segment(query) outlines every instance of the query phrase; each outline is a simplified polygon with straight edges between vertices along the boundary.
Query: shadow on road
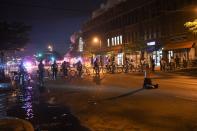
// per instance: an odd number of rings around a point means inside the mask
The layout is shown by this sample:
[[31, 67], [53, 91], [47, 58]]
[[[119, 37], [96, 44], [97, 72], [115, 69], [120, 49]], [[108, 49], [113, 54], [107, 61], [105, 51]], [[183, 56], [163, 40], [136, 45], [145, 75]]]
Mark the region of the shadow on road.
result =
[[121, 95], [108, 98], [104, 99], [103, 100], [103, 101], [108, 100], [113, 100], [118, 99], [123, 97], [127, 97], [128, 96], [133, 95], [144, 90], [144, 88], [140, 88], [140, 89], [135, 90]]
[[118, 99], [132, 95], [133, 95], [146, 89], [142, 88], [139, 88], [141, 89], [137, 89], [133, 91], [120, 95], [116, 96], [103, 99], [95, 100], [89, 100], [88, 103], [92, 104], [96, 104], [98, 102], [109, 101]]

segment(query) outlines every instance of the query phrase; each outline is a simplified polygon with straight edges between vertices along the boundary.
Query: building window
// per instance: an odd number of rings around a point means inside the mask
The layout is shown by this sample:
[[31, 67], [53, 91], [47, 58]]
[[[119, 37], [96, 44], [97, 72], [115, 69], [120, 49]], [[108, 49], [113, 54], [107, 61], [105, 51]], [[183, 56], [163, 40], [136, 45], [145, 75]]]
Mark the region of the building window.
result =
[[123, 65], [123, 53], [119, 53], [117, 57], [118, 65]]
[[120, 40], [118, 35], [117, 37], [117, 45], [121, 44], [120, 43]]
[[110, 39], [108, 37], [107, 42], [107, 46], [110, 47]]
[[124, 43], [123, 42], [123, 39], [121, 34], [119, 37], [120, 37], [120, 44]]
[[84, 42], [81, 36], [79, 39], [79, 42], [78, 51], [81, 52], [83, 51]]
[[117, 43], [117, 41], [116, 36], [115, 38], [114, 36], [115, 41], [114, 39], [115, 43], [115, 47]]
[[114, 46], [114, 38], [112, 38], [112, 46]]

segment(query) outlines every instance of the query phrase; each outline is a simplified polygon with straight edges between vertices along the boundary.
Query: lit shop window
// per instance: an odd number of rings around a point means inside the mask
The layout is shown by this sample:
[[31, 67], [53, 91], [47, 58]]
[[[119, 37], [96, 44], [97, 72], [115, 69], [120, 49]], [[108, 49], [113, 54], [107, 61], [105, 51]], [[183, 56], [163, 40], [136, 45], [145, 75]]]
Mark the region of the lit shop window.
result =
[[110, 39], [108, 37], [107, 42], [109, 48], [110, 46]]
[[112, 46], [114, 46], [114, 38], [112, 38]]
[[81, 52], [83, 52], [83, 48], [84, 42], [81, 36], [79, 39], [78, 51]]
[[119, 53], [117, 57], [118, 65], [123, 65], [123, 53]]
[[120, 44], [124, 43], [123, 42], [123, 39], [121, 34], [120, 36]]
[[118, 35], [117, 40], [117, 45], [121, 44], [120, 43], [120, 40]]
[[115, 46], [117, 44], [117, 40], [116, 37], [114, 37], [115, 41]]

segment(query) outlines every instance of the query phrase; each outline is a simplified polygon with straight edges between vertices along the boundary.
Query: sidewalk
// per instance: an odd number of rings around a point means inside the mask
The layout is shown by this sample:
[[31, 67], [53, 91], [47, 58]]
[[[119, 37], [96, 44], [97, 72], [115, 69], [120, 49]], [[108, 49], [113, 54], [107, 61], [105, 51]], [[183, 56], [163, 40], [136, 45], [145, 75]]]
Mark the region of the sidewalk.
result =
[[178, 69], [174, 71], [169, 71], [163, 72], [165, 71], [155, 70], [157, 71], [153, 74], [166, 75], [175, 75], [188, 76], [197, 77], [197, 67], [189, 67], [191, 68]]

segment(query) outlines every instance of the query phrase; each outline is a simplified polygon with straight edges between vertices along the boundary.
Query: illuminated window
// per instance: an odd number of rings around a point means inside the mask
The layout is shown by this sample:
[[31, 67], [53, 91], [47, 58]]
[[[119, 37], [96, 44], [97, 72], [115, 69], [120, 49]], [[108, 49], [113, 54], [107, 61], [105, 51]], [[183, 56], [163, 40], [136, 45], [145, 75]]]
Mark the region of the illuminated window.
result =
[[84, 42], [81, 36], [79, 39], [78, 51], [81, 52], [83, 51], [83, 48]]
[[107, 42], [109, 48], [110, 46], [110, 39], [108, 37]]
[[114, 38], [112, 38], [112, 46], [114, 46]]
[[117, 44], [117, 40], [116, 37], [114, 37], [115, 41], [115, 46]]
[[118, 65], [123, 65], [123, 53], [119, 53], [117, 57]]
[[117, 45], [121, 44], [120, 43], [120, 40], [118, 35], [117, 37]]
[[123, 42], [123, 39], [121, 34], [119, 37], [120, 37], [120, 44], [124, 43]]

